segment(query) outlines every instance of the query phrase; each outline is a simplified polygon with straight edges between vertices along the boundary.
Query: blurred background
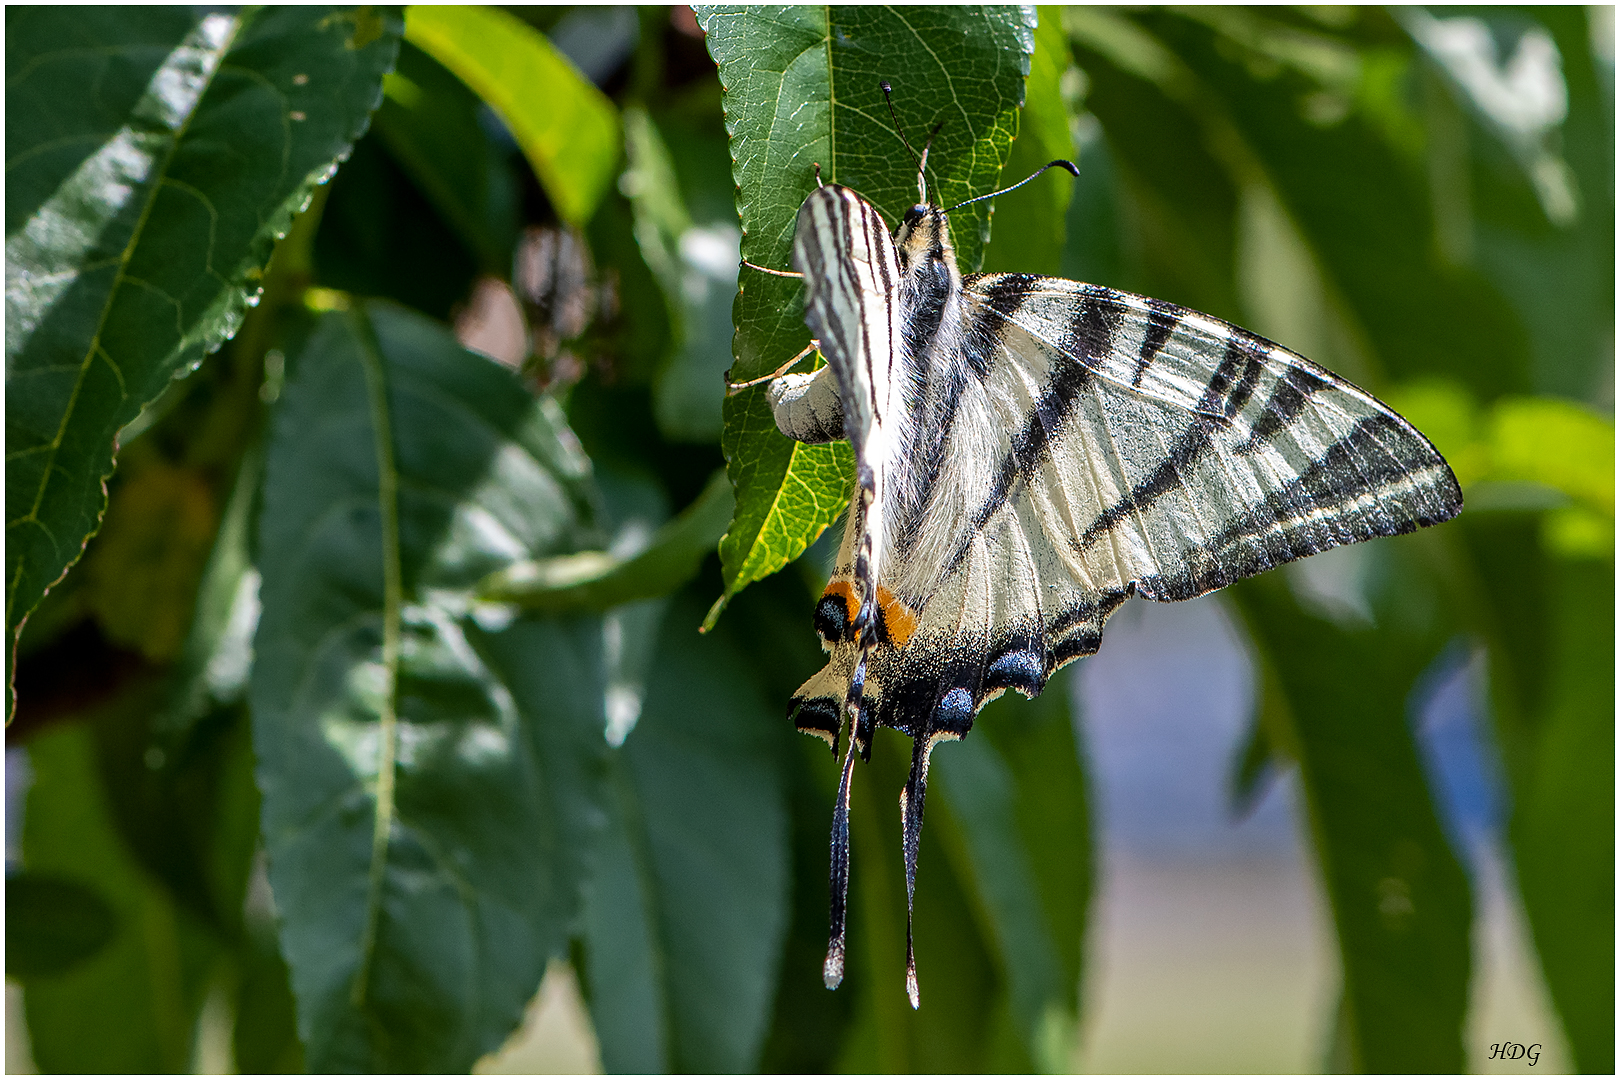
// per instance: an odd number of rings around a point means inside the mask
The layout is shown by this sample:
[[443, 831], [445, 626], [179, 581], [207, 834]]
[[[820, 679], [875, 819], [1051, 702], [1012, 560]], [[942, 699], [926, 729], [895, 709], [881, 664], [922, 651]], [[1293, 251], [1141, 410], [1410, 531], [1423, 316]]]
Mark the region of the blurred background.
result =
[[[985, 269], [1047, 271], [1165, 298], [1248, 326], [1375, 390], [1431, 437], [1464, 482], [1468, 510], [1437, 539], [1357, 545], [1275, 571], [1254, 586], [1171, 606], [1131, 601], [1111, 619], [1100, 654], [1072, 665], [1047, 693], [1065, 693], [1084, 790], [1077, 986], [1043, 1068], [1095, 1072], [1317, 1072], [1347, 1060], [1344, 955], [1360, 956], [1335, 907], [1350, 902], [1340, 871], [1357, 856], [1335, 825], [1384, 774], [1337, 781], [1331, 763], [1361, 751], [1353, 722], [1334, 756], [1320, 757], [1301, 703], [1375, 696], [1394, 716], [1381, 738], [1414, 748], [1417, 773], [1390, 799], [1438, 827], [1432, 857], [1457, 879], [1437, 901], [1465, 937], [1442, 961], [1466, 986], [1460, 1065], [1472, 1071], [1601, 1071], [1613, 1069], [1613, 8], [1300, 8], [1191, 10], [1039, 9], [1042, 49], [1078, 180], [1052, 178], [1037, 222], [1062, 241], [1042, 267], [993, 232]], [[287, 307], [336, 293], [385, 298], [453, 327], [457, 338], [563, 402], [625, 536], [695, 502], [722, 457], [720, 379], [729, 366], [740, 235], [719, 76], [691, 8], [568, 7], [500, 9], [546, 39], [610, 104], [621, 124], [611, 189], [584, 228], [567, 225], [503, 115], [407, 34], [371, 126], [293, 232], [306, 257]], [[115, 818], [147, 812], [116, 793], [121, 768], [158, 770], [137, 739], [119, 741], [129, 692], [178, 655], [219, 515], [152, 512], [149, 485], [176, 461], [209, 463], [201, 419], [229, 408], [273, 411], [294, 345], [268, 333], [238, 337], [125, 439], [106, 529], [28, 625], [17, 652], [18, 711], [6, 737], [7, 880], [36, 866], [48, 843], [106, 843], [114, 886], [185, 922], [169, 861]], [[73, 1056], [120, 1007], [119, 984], [93, 985], [95, 933], [69, 968], [7, 979], [7, 1068], [302, 1069], [286, 975], [268, 931], [274, 912], [260, 844], [233, 937], [177, 1017], [167, 1059]], [[788, 878], [753, 1051], [736, 1067], [792, 1071], [878, 1069], [895, 1027], [869, 1016], [868, 973], [829, 998], [819, 988], [829, 775], [824, 753], [785, 739], [768, 750], [784, 775]], [[594, 1072], [616, 1063], [576, 945], [572, 963], [554, 960], [519, 1029], [479, 1072]], [[816, 664], [809, 614], [831, 557], [826, 538], [733, 608], [768, 713]], [[103, 764], [77, 788], [39, 789], [32, 755], [77, 731], [93, 733]], [[220, 720], [221, 775], [245, 776], [246, 705]], [[721, 591], [719, 564], [710, 556], [676, 604], [699, 613]], [[1542, 1047], [1539, 1065], [1489, 1058], [1503, 1040]], [[131, 535], [143, 529], [142, 589], [125, 588]], [[976, 977], [941, 970], [931, 986], [943, 1001]], [[1010, 980], [994, 946], [969, 944], [989, 956], [986, 986]], [[1335, 683], [1312, 657], [1337, 653], [1347, 665]], [[987, 1051], [966, 1068], [1031, 1066]], [[1404, 612], [1425, 604], [1441, 614], [1413, 630]], [[997, 226], [1023, 212], [999, 199]]]

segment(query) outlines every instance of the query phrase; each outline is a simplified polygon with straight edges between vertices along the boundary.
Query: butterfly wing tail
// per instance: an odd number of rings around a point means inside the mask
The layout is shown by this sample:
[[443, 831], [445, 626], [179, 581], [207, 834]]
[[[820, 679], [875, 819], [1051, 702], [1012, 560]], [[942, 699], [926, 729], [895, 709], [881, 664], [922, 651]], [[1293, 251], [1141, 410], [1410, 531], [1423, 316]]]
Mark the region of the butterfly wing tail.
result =
[[920, 1008], [920, 993], [916, 970], [913, 942], [912, 919], [917, 859], [919, 846], [931, 742], [926, 736], [919, 736], [914, 741], [911, 772], [900, 799], [903, 829], [903, 848], [906, 878], [908, 915], [907, 934], [906, 988], [909, 1001], [914, 1010]]
[[846, 747], [831, 835], [830, 870], [830, 925], [829, 946], [824, 965], [824, 983], [828, 989], [836, 989], [843, 981], [845, 961], [845, 938], [850, 849], [849, 828], [850, 788], [854, 761], [857, 749], [853, 736]]

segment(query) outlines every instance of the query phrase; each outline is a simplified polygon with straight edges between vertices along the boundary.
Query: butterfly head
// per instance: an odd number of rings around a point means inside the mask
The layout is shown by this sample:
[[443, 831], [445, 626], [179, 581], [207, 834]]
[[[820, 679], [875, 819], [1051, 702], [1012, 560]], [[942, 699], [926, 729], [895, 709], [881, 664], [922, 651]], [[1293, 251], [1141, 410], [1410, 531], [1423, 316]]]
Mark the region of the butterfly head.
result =
[[945, 211], [936, 205], [920, 203], [905, 211], [894, 239], [899, 264], [903, 275], [910, 280], [925, 279], [948, 285], [958, 274]]

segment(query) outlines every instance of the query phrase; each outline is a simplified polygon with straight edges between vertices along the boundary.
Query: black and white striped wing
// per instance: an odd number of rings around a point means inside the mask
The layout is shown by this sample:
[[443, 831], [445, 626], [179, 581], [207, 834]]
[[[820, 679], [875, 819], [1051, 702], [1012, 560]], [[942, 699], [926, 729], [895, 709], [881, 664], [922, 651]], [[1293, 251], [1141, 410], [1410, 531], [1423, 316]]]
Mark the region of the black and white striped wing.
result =
[[[872, 650], [866, 691], [876, 723], [897, 728], [925, 743], [965, 734], [982, 704], [1008, 688], [1038, 694], [1057, 667], [1099, 648], [1104, 620], [1130, 594], [1166, 601], [1191, 598], [1293, 559], [1368, 538], [1404, 533], [1451, 518], [1461, 509], [1461, 494], [1448, 466], [1423, 436], [1372, 396], [1284, 348], [1209, 316], [1097, 286], [1024, 275], [985, 275], [965, 281], [966, 322], [960, 372], [930, 392], [949, 392], [952, 412], [939, 431], [919, 432], [906, 457], [941, 463], [912, 520], [901, 524], [879, 580], [879, 648]], [[850, 669], [850, 641], [838, 633], [836, 576], [817, 616], [833, 656], [797, 696], [800, 728], [826, 735], [830, 701]]]
[[[852, 735], [844, 761], [834, 815], [831, 864], [832, 931], [823, 979], [830, 989], [842, 981], [844, 965], [844, 914], [848, 881], [850, 784], [859, 731], [871, 729], [866, 681], [869, 655], [880, 646], [875, 615], [889, 545], [887, 500], [899, 478], [897, 455], [909, 429], [904, 412], [907, 398], [896, 385], [896, 365], [902, 341], [899, 264], [893, 242], [878, 212], [848, 188], [827, 184], [812, 192], [801, 205], [796, 224], [792, 261], [807, 283], [806, 320], [829, 364], [814, 380], [824, 380], [829, 370], [841, 404], [842, 430], [855, 452], [856, 484], [844, 537], [848, 643], [837, 659], [843, 682], [830, 709], [831, 738], [835, 749], [844, 714], [850, 715]], [[908, 983], [916, 1003], [914, 969]], [[814, 414], [811, 397], [800, 403]]]
[[798, 212], [792, 260], [807, 284], [806, 319], [826, 359], [842, 405], [843, 433], [853, 446], [857, 472], [852, 537], [851, 568], [862, 613], [856, 617], [856, 632], [869, 632], [871, 613], [885, 553], [885, 501], [896, 451], [905, 436], [904, 397], [896, 391], [894, 367], [901, 340], [898, 264], [894, 244], [879, 213], [851, 190], [837, 185], [823, 185], [809, 195]]
[[972, 316], [998, 341], [988, 390], [1024, 423], [1008, 439], [992, 486], [972, 516], [975, 526], [1016, 510], [1018, 521], [1039, 522], [1044, 541], [1078, 580], [1159, 600], [1185, 600], [1283, 563], [1347, 543], [1408, 532], [1449, 519], [1462, 509], [1461, 493], [1449, 467], [1427, 439], [1376, 398], [1291, 351], [1218, 319], [1158, 301], [1081, 283], [1018, 274], [978, 277], [967, 290]]

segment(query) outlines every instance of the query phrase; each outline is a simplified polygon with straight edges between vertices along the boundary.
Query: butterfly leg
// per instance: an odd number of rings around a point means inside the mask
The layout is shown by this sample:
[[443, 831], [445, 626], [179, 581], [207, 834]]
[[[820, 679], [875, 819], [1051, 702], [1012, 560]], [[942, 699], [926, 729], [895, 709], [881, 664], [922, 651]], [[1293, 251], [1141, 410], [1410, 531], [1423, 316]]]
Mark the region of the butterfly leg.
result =
[[741, 260], [741, 265], [769, 275], [789, 278], [802, 279], [805, 274], [795, 271], [782, 271], [755, 264], [747, 260]]
[[796, 355], [776, 370], [766, 375], [740, 383], [728, 383], [728, 396], [733, 396], [743, 390], [756, 385], [772, 381], [782, 376], [806, 357], [819, 349], [820, 345], [819, 341], [812, 339], [808, 345]]
[[903, 824], [903, 850], [905, 867], [908, 911], [907, 937], [906, 986], [909, 1001], [914, 1010], [920, 1008], [920, 995], [915, 963], [912, 928], [912, 914], [917, 860], [931, 746], [926, 734], [915, 738], [910, 776], [900, 798]]

